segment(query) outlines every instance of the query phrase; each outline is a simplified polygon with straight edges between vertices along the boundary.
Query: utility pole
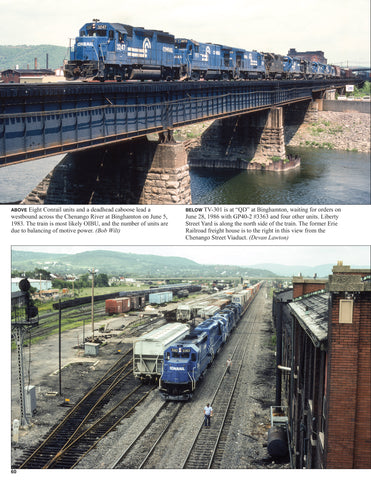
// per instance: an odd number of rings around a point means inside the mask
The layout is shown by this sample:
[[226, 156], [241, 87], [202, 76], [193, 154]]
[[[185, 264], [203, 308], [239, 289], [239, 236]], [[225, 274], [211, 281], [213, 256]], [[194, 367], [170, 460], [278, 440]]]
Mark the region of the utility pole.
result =
[[[19, 281], [19, 287], [21, 291], [19, 296], [14, 295], [14, 307], [13, 304], [13, 293], [12, 296], [12, 318], [11, 327], [12, 335], [16, 343], [17, 348], [18, 370], [18, 375], [19, 385], [21, 418], [20, 422], [21, 426], [25, 426], [29, 425], [29, 417], [32, 412], [26, 412], [25, 389], [23, 358], [23, 345], [25, 336], [33, 326], [37, 326], [39, 322], [38, 315], [38, 309], [34, 306], [29, 294], [30, 284], [26, 278]], [[25, 312], [18, 316], [18, 306], [15, 306], [17, 302], [21, 302]]]
[[92, 288], [91, 305], [91, 309], [92, 327], [92, 342], [94, 342], [94, 278], [95, 274], [99, 271], [92, 268], [88, 270], [89, 272], [92, 276]]

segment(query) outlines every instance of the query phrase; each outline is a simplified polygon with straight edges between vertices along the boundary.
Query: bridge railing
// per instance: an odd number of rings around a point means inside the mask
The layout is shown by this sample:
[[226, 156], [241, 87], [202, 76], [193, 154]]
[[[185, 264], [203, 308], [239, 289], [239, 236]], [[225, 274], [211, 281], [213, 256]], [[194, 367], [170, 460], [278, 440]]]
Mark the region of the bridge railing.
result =
[[239, 82], [160, 82], [117, 84], [93, 84], [25, 85], [0, 86], [0, 165], [4, 165], [69, 151], [112, 143], [174, 128], [201, 121], [246, 113], [256, 110], [312, 98], [313, 92], [342, 85], [344, 81], [323, 81], [289, 81], [273, 82], [269, 81]]

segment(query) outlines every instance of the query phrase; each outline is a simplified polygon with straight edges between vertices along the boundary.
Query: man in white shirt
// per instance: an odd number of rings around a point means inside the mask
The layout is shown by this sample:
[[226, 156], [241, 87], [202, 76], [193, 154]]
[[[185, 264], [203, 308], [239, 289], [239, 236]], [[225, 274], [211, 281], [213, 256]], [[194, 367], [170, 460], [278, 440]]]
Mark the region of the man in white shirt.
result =
[[209, 403], [204, 407], [204, 426], [206, 427], [210, 427], [210, 418], [212, 415], [213, 410]]
[[232, 364], [232, 361], [230, 356], [227, 360], [226, 365], [227, 369], [226, 367], [226, 372], [229, 373], [230, 373], [230, 368]]

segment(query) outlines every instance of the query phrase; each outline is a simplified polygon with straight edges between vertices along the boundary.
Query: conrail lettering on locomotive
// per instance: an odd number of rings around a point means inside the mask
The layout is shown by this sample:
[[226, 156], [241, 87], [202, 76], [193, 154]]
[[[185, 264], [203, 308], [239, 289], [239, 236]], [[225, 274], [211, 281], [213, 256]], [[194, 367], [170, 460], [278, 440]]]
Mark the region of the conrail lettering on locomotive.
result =
[[190, 80], [262, 80], [303, 79], [343, 77], [351, 76], [351, 71], [340, 67], [280, 54], [246, 50], [233, 47], [227, 47], [220, 44], [204, 43], [184, 38], [176, 38], [172, 34], [158, 30], [150, 30], [125, 24], [94, 21], [84, 25], [80, 30], [70, 54], [70, 58], [64, 69], [66, 79], [109, 80], [123, 81], [128, 80], [173, 80], [177, 81]]

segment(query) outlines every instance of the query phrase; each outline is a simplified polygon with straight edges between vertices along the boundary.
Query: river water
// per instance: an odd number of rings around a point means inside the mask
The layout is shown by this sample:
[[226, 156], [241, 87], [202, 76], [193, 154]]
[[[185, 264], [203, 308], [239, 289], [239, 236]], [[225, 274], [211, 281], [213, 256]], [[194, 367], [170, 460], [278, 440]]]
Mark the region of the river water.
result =
[[[192, 204], [370, 204], [370, 158], [369, 154], [329, 150], [287, 148], [288, 153], [297, 154], [302, 158], [301, 167], [295, 170], [283, 173], [271, 172], [264, 172], [193, 168], [190, 172], [192, 197]], [[16, 203], [22, 199], [46, 176], [64, 156], [57, 156], [17, 165], [0, 168], [0, 203]]]
[[350, 204], [370, 204], [370, 154], [328, 150], [293, 148], [286, 147], [287, 153], [296, 154], [301, 157], [301, 164], [300, 168], [283, 173], [267, 172], [224, 170], [214, 170], [195, 168], [191, 170], [192, 204]]

